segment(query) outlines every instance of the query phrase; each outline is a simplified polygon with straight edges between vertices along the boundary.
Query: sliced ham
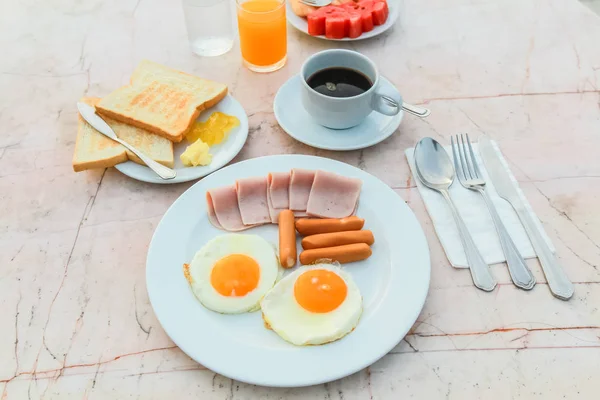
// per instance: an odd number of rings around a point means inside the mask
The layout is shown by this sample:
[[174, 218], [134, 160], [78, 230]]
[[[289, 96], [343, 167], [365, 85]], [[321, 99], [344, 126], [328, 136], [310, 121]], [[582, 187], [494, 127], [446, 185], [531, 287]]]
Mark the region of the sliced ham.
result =
[[253, 177], [236, 180], [236, 189], [240, 215], [244, 225], [256, 225], [260, 224], [271, 223], [271, 216], [269, 211], [268, 198], [267, 200], [268, 188], [267, 177]]
[[313, 216], [325, 218], [341, 218], [349, 216], [353, 214], [356, 208], [362, 185], [362, 181], [359, 179], [346, 177], [329, 172], [318, 170], [315, 174], [306, 209], [307, 213]]
[[[286, 209], [273, 208], [270, 197], [268, 197], [269, 208], [269, 212], [271, 217], [271, 223], [275, 224], [279, 224], [278, 223], [279, 214]], [[304, 218], [309, 217], [311, 216], [305, 212], [307, 211], [293, 211], [295, 218]]]
[[271, 223], [276, 224], [278, 223], [278, 218], [279, 212], [282, 210], [278, 209], [275, 209], [272, 204], [271, 197], [272, 196], [268, 195], [267, 200], [269, 212]]
[[206, 195], [208, 219], [215, 227], [228, 231], [239, 231], [267, 223], [278, 223], [278, 216], [282, 210], [291, 209], [296, 218], [310, 217], [325, 218], [341, 218], [353, 215], [356, 211], [362, 183], [359, 179], [350, 178], [324, 171], [313, 171], [301, 169], [294, 169], [289, 173], [271, 173], [266, 177], [241, 178], [233, 185], [207, 190]]
[[271, 223], [276, 224], [278, 223], [278, 219], [279, 213], [284, 209], [276, 209], [273, 207], [272, 200], [270, 193], [270, 183], [268, 179], [268, 192], [267, 199], [270, 217], [271, 219]]
[[[271, 219], [271, 223], [276, 224], [278, 224], [278, 220], [279, 216], [280, 213], [286, 209], [276, 209], [271, 207], [270, 205], [269, 210]], [[304, 211], [293, 211], [295, 219], [296, 218], [304, 218], [309, 217], [311, 216]]]
[[[209, 192], [209, 191], [206, 192], [207, 210], [208, 216], [210, 223], [214, 226], [219, 229], [223, 229], [217, 218], [215, 209], [213, 203], [212, 197]], [[241, 216], [240, 219], [241, 221]]]
[[315, 177], [315, 171], [300, 169], [292, 169], [291, 171], [289, 191], [289, 209], [296, 211], [306, 211], [312, 186], [313, 186], [313, 181]]
[[210, 189], [206, 192], [206, 197], [209, 220], [215, 227], [229, 231], [239, 231], [250, 228], [250, 226], [245, 226], [242, 220], [238, 203], [238, 198], [235, 185], [228, 186]]
[[269, 189], [269, 193], [273, 207], [277, 209], [289, 209], [289, 196], [290, 176], [290, 172], [278, 172], [276, 173], [270, 173], [268, 176]]
[[279, 213], [284, 210], [289, 209], [289, 194], [290, 172], [277, 172], [275, 173], [269, 173], [267, 178], [268, 192], [267, 198], [271, 220], [272, 223], [277, 224], [278, 222]]

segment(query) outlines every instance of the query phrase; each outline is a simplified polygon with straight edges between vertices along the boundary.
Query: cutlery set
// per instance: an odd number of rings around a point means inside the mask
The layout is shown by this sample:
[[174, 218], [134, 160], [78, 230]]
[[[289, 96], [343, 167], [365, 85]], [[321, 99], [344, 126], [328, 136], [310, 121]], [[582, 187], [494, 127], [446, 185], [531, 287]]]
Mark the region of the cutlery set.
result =
[[[447, 203], [452, 213], [467, 260], [474, 284], [478, 288], [485, 291], [493, 291], [497, 284], [489, 267], [477, 247], [448, 190], [456, 178], [464, 188], [480, 193], [493, 221], [512, 281], [518, 287], [525, 290], [530, 290], [536, 285], [536, 280], [509, 234], [492, 200], [486, 190], [486, 182], [477, 162], [469, 136], [461, 134], [451, 138], [453, 163], [442, 145], [432, 138], [423, 138], [416, 146], [414, 152], [415, 174], [425, 186], [440, 193]], [[572, 297], [574, 291], [573, 286], [559, 264], [555, 256], [547, 244], [531, 216], [529, 215], [491, 141], [483, 135], [479, 140], [479, 152], [496, 192], [513, 207], [525, 230], [539, 259], [552, 294], [559, 299], [566, 300]]]

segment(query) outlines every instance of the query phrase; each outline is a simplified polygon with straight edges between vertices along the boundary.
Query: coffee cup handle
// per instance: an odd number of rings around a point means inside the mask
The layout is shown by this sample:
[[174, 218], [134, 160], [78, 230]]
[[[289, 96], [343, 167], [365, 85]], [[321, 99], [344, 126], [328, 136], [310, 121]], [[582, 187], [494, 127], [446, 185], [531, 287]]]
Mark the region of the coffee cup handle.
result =
[[383, 90], [379, 88], [372, 98], [372, 106], [373, 110], [382, 114], [389, 116], [393, 116], [399, 113], [402, 107], [403, 102], [402, 97], [398, 91], [392, 90]]

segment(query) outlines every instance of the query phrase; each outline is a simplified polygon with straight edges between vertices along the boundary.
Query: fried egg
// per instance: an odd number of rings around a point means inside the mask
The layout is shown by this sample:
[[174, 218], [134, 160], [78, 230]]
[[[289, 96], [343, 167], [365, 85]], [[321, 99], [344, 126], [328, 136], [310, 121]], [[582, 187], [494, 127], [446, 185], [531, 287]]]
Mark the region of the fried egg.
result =
[[261, 307], [265, 323], [284, 340], [296, 345], [318, 345], [338, 340], [350, 332], [356, 327], [362, 313], [362, 297], [359, 290], [350, 275], [337, 266], [329, 264], [319, 264], [299, 269], [289, 274], [280, 281], [266, 294], [261, 302]]
[[190, 284], [191, 289], [195, 296], [206, 308], [221, 313], [231, 314], [255, 311], [260, 308], [260, 301], [269, 289], [273, 287], [279, 276], [279, 265], [275, 251], [271, 244], [258, 235], [228, 234], [219, 236], [211, 240], [198, 251], [189, 265], [184, 267], [184, 275]]

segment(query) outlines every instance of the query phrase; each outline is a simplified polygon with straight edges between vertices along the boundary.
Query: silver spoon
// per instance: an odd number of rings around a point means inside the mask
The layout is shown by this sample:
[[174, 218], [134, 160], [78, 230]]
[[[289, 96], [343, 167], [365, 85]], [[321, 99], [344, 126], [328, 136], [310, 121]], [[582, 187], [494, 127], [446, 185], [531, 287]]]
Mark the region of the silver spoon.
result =
[[300, 0], [301, 3], [311, 6], [316, 7], [323, 7], [328, 5], [332, 3], [332, 0]]
[[402, 104], [402, 109], [407, 112], [421, 118], [424, 118], [430, 115], [430, 110], [426, 108], [417, 106], [404, 102]]
[[[431, 111], [427, 108], [416, 106], [402, 101], [401, 108], [405, 111], [420, 118], [424, 118], [430, 115]], [[389, 106], [394, 107], [399, 107], [396, 101], [390, 97], [383, 95], [382, 98]]]
[[448, 189], [452, 184], [455, 177], [455, 171], [449, 156], [440, 144], [432, 138], [427, 137], [419, 141], [415, 147], [414, 156], [416, 174], [423, 184], [428, 187], [439, 192], [447, 202], [452, 212], [464, 249], [475, 286], [484, 291], [491, 291], [496, 287], [496, 282], [488, 266], [476, 246], [467, 228], [450, 196]]

